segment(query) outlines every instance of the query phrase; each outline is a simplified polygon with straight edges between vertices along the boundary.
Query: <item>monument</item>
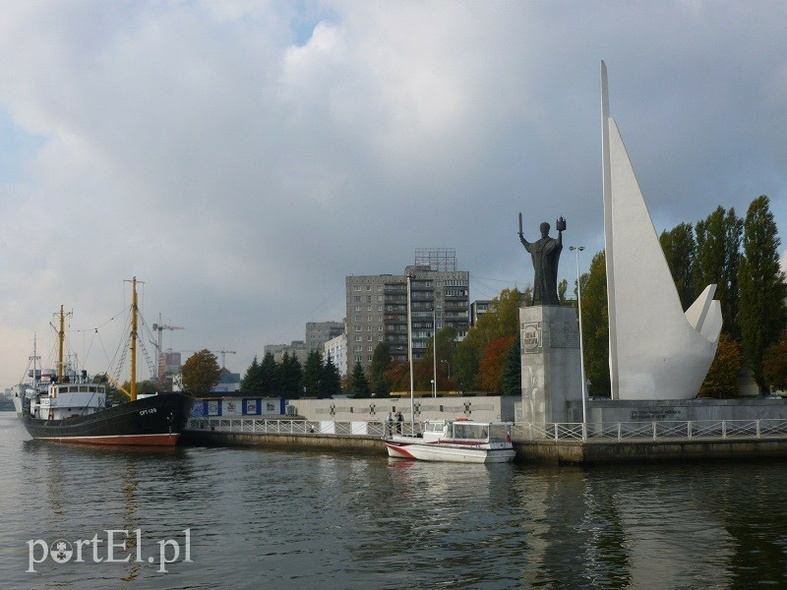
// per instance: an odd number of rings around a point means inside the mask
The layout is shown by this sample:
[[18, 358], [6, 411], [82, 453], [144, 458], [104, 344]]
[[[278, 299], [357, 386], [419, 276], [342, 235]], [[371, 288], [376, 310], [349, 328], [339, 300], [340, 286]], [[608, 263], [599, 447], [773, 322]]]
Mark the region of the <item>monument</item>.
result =
[[531, 243], [526, 240], [523, 235], [522, 214], [519, 213], [519, 239], [526, 250], [531, 254], [534, 270], [533, 295], [533, 305], [560, 305], [557, 290], [557, 272], [560, 254], [562, 250], [562, 233], [566, 228], [565, 218], [561, 217], [556, 221], [556, 228], [558, 232], [557, 240], [549, 237], [550, 226], [546, 221], [540, 224], [541, 239]]
[[582, 421], [571, 409], [578, 406], [570, 402], [581, 401], [581, 383], [578, 317], [574, 308], [561, 305], [557, 290], [557, 282], [559, 258], [562, 250], [562, 232], [566, 230], [566, 221], [562, 216], [556, 221], [557, 238], [549, 237], [550, 225], [545, 222], [540, 224], [541, 238], [532, 243], [526, 240], [523, 233], [522, 216], [520, 212], [518, 235], [521, 243], [531, 256], [534, 272], [533, 302], [531, 306], [520, 308], [519, 317], [520, 321], [523, 421], [538, 424]]
[[610, 371], [613, 399], [630, 400], [675, 400], [695, 397], [714, 357], [722, 325], [720, 303], [713, 299], [716, 285], [709, 285], [684, 314], [676, 287], [616, 123], [609, 113], [608, 87], [606, 65], [601, 61], [602, 108], [602, 149], [604, 220], [610, 343]]

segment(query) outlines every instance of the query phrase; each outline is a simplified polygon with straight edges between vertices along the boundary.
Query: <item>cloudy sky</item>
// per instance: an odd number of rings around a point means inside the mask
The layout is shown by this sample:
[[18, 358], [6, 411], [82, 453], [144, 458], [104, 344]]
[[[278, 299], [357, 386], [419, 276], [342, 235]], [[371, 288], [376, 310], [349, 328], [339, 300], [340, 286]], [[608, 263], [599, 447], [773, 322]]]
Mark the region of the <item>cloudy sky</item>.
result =
[[[51, 315], [63, 304], [71, 315], [72, 348], [89, 372], [103, 371], [117, 347], [131, 277], [140, 278], [144, 320], [185, 327], [164, 333], [164, 348], [228, 350], [227, 367], [242, 374], [265, 345], [303, 339], [305, 322], [343, 319], [345, 275], [401, 273], [419, 247], [455, 247], [460, 268], [471, 273], [471, 300], [491, 298], [507, 287], [527, 286], [533, 269], [516, 236], [517, 212], [523, 212], [528, 237], [538, 237], [538, 223], [564, 215], [568, 222], [564, 242], [589, 248], [579, 261], [583, 268], [603, 245], [598, 66], [603, 58], [609, 69], [611, 110], [620, 127], [658, 231], [703, 218], [720, 204], [743, 215], [753, 197], [768, 194], [784, 246], [787, 234], [787, 3], [752, 1], [571, 2], [438, 1], [115, 1], [7, 2], [0, 25], [0, 384], [6, 388], [22, 377], [35, 333], [43, 357], [52, 344]], [[573, 281], [576, 261], [566, 250], [560, 273]]]

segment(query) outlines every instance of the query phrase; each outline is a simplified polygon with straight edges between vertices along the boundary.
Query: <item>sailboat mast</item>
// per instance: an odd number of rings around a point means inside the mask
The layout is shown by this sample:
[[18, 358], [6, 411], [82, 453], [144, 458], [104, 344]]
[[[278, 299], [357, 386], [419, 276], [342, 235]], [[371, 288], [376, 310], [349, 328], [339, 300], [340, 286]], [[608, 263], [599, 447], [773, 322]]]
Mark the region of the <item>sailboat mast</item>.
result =
[[136, 287], [137, 281], [135, 276], [132, 280], [132, 296], [131, 319], [131, 360], [130, 383], [130, 400], [135, 401], [137, 397], [136, 364], [137, 322], [138, 304], [137, 291]]

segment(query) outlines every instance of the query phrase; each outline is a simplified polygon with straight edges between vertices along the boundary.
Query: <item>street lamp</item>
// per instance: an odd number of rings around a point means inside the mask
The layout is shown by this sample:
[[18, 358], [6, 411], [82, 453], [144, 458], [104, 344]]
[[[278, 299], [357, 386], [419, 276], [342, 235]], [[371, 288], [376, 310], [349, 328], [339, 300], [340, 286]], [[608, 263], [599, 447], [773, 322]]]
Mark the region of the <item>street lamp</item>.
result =
[[583, 424], [584, 428], [587, 421], [587, 415], [586, 400], [587, 398], [586, 391], [584, 358], [582, 327], [581, 287], [578, 254], [586, 248], [583, 246], [570, 246], [569, 250], [575, 252], [576, 263], [577, 283], [578, 310], [579, 324], [580, 365], [581, 375], [582, 416]]

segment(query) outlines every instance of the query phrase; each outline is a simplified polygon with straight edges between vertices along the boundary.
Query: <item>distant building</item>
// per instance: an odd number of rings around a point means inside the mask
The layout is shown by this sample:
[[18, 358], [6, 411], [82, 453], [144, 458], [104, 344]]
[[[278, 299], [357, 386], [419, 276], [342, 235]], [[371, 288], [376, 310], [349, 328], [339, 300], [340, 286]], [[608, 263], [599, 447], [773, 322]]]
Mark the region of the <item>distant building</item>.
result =
[[264, 354], [272, 353], [276, 362], [280, 363], [285, 353], [286, 352], [290, 357], [295, 356], [303, 366], [307, 358], [308, 352], [305, 342], [301, 341], [292, 341], [291, 345], [282, 344], [266, 345], [264, 348]]
[[308, 351], [323, 351], [323, 347], [326, 342], [344, 333], [344, 322], [327, 321], [323, 322], [306, 322], [306, 338], [305, 343]]
[[374, 350], [379, 343], [388, 342], [393, 360], [406, 362], [408, 358], [408, 316], [407, 275], [411, 277], [411, 308], [413, 359], [422, 359], [433, 333], [447, 327], [455, 328], [458, 341], [465, 337], [469, 328], [469, 272], [456, 270], [455, 250], [451, 249], [418, 249], [416, 253], [416, 264], [406, 267], [403, 275], [347, 276], [346, 283], [347, 364], [351, 368], [357, 361], [368, 371]]
[[241, 377], [239, 373], [232, 373], [224, 367], [219, 374], [219, 382], [211, 388], [211, 393], [232, 393], [240, 391], [240, 385]]
[[347, 335], [343, 333], [327, 341], [324, 345], [323, 354], [324, 361], [329, 357], [332, 363], [337, 369], [340, 376], [344, 376], [348, 374], [347, 352]]
[[477, 322], [479, 317], [488, 311], [490, 306], [492, 302], [491, 300], [475, 300], [470, 306], [470, 325], [471, 327], [475, 326]]

